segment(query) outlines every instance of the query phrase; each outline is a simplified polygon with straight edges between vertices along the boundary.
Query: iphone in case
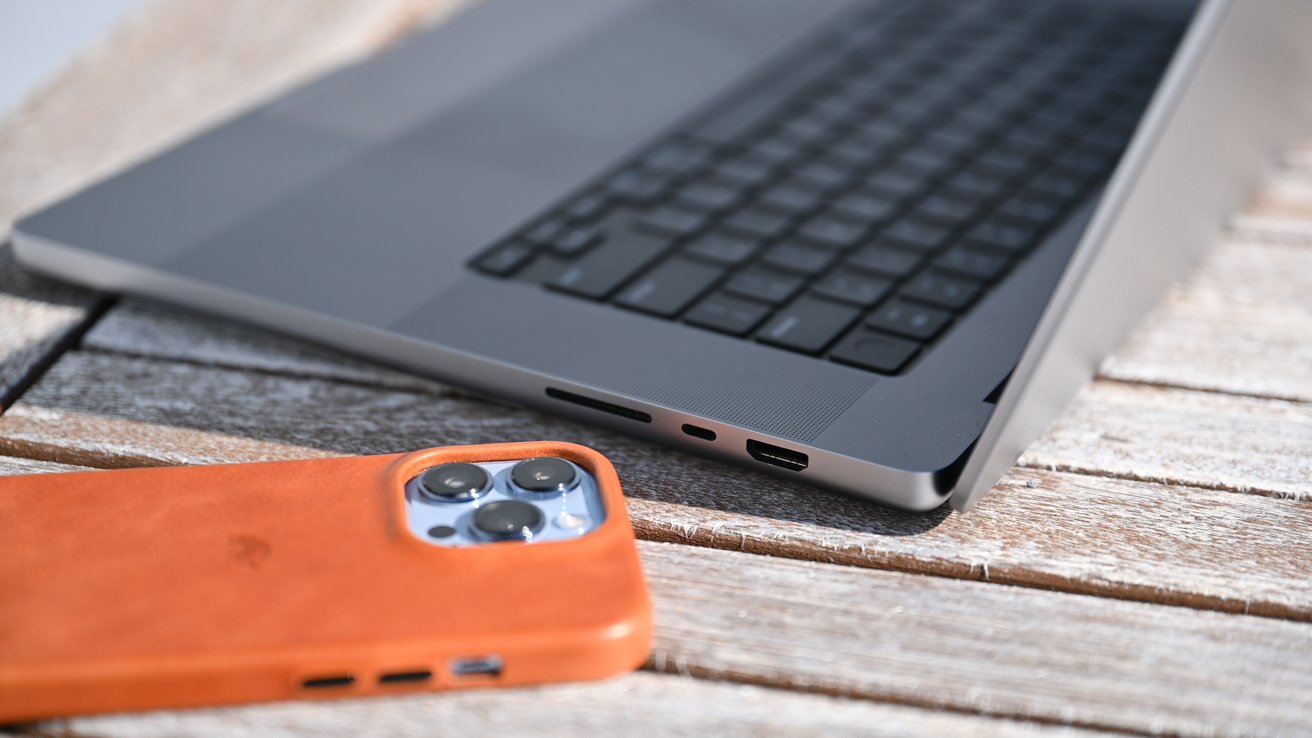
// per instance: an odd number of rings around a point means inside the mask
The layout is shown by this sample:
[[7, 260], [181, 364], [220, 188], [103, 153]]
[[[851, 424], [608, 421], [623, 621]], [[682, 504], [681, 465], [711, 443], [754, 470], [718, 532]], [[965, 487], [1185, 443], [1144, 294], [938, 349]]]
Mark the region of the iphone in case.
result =
[[650, 650], [651, 609], [617, 475], [603, 455], [573, 443], [539, 442], [439, 448], [396, 455], [208, 466], [139, 469], [0, 478], [0, 723], [93, 712], [583, 680], [619, 674], [641, 665]]

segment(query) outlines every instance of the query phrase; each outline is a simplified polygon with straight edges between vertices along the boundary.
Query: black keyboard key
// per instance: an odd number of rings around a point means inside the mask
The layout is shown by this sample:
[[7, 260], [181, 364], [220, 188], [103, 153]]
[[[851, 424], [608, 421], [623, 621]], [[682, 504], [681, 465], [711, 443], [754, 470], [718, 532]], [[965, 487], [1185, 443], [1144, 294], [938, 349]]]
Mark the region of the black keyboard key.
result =
[[904, 168], [896, 167], [887, 167], [878, 170], [864, 179], [862, 188], [876, 194], [896, 200], [906, 200], [914, 197], [927, 188], [933, 182], [921, 174]]
[[755, 266], [751, 266], [733, 276], [723, 287], [726, 291], [742, 296], [774, 304], [779, 304], [785, 302], [798, 292], [806, 282], [803, 278]]
[[764, 161], [773, 167], [782, 165], [803, 153], [804, 147], [795, 141], [779, 136], [773, 136], [757, 141], [747, 149], [749, 155]]
[[721, 264], [736, 265], [743, 263], [757, 251], [759, 245], [756, 241], [717, 230], [714, 230], [688, 243], [683, 249], [686, 254]]
[[981, 203], [969, 198], [958, 197], [944, 193], [938, 193], [930, 196], [919, 202], [911, 212], [911, 216], [923, 220], [948, 225], [961, 225], [976, 216], [981, 210]]
[[835, 216], [846, 218], [868, 225], [874, 225], [885, 221], [897, 214], [900, 208], [898, 202], [894, 199], [861, 192], [855, 192], [843, 196], [834, 201], [831, 211]]
[[900, 300], [892, 300], [881, 306], [867, 318], [866, 325], [870, 327], [923, 341], [927, 341], [935, 337], [951, 320], [951, 313], [931, 307]]
[[681, 175], [686, 174], [700, 167], [708, 161], [712, 152], [712, 146], [693, 139], [682, 138], [670, 141], [661, 145], [641, 159], [641, 165], [645, 169], [671, 175]]
[[676, 192], [675, 199], [681, 207], [694, 211], [705, 212], [717, 212], [725, 210], [736, 204], [742, 198], [742, 192], [739, 188], [712, 181], [700, 181], [692, 183]]
[[720, 161], [713, 165], [711, 171], [716, 178], [747, 188], [757, 187], [772, 177], [772, 169], [769, 163], [761, 159], [748, 156], [737, 156]]
[[541, 245], [548, 244], [568, 226], [568, 219], [557, 215], [553, 215], [538, 222], [524, 232], [524, 239], [534, 244]]
[[592, 299], [602, 299], [661, 255], [663, 251], [661, 243], [635, 235], [625, 238], [615, 237], [607, 238], [598, 246], [571, 263], [554, 278], [546, 282], [549, 288]]
[[924, 258], [922, 254], [886, 244], [877, 242], [862, 248], [849, 257], [848, 264], [856, 268], [897, 278], [906, 277], [916, 270]]
[[716, 293], [707, 297], [690, 309], [684, 317], [685, 321], [693, 325], [737, 336], [744, 336], [760, 324], [771, 311], [770, 307], [761, 303], [736, 297], [722, 293]]
[[760, 194], [757, 201], [761, 206], [788, 216], [796, 216], [804, 214], [816, 208], [824, 199], [824, 193], [808, 187], [800, 186], [793, 182], [786, 182], [771, 187]]
[[620, 173], [607, 182], [604, 186], [607, 192], [624, 203], [639, 205], [646, 205], [661, 199], [667, 194], [668, 180], [663, 177], [634, 169], [630, 169]]
[[949, 193], [955, 196], [972, 198], [981, 202], [985, 202], [999, 198], [1011, 189], [1012, 185], [1009, 179], [996, 174], [974, 169], [969, 169], [954, 175], [946, 180], [940, 192]]
[[1039, 192], [1024, 189], [1000, 203], [997, 209], [998, 214], [1022, 221], [1028, 221], [1040, 227], [1054, 223], [1065, 209], [1066, 201], [1051, 197], [1046, 197]]
[[867, 226], [844, 219], [834, 217], [827, 211], [808, 220], [797, 229], [797, 236], [803, 240], [813, 244], [835, 249], [845, 249], [854, 245], [862, 239], [868, 230]]
[[859, 317], [860, 311], [855, 308], [815, 297], [805, 296], [795, 301], [776, 313], [763, 329], [757, 333], [758, 340], [768, 344], [808, 354], [818, 353], [831, 343]]
[[878, 145], [863, 138], [858, 134], [851, 134], [832, 143], [825, 147], [825, 155], [830, 158], [841, 162], [850, 168], [863, 168], [872, 166], [885, 158], [890, 151], [890, 147]]
[[812, 160], [792, 168], [794, 175], [814, 188], [827, 191], [835, 188], [845, 183], [850, 175], [850, 168], [843, 167], [835, 161], [825, 160]]
[[835, 258], [834, 252], [826, 249], [812, 248], [799, 244], [786, 242], [775, 245], [767, 251], [760, 261], [766, 265], [784, 271], [809, 277], [817, 275], [829, 267]]
[[940, 269], [986, 281], [996, 280], [1006, 272], [1010, 264], [1010, 259], [998, 252], [989, 252], [971, 248], [963, 245], [952, 248], [937, 258], [933, 263]]
[[967, 235], [968, 242], [1003, 251], [1012, 254], [1018, 254], [1028, 249], [1036, 241], [1040, 230], [1034, 225], [994, 215], [988, 218], [970, 230]]
[[620, 292], [615, 301], [619, 305], [666, 318], [674, 317], [696, 298], [709, 289], [723, 275], [723, 268], [681, 257], [674, 257], [658, 265], [639, 277]]
[[552, 251], [561, 255], [572, 256], [580, 254], [599, 243], [603, 239], [603, 234], [595, 228], [587, 227], [573, 227], [559, 234], [548, 243], [548, 248]]
[[517, 270], [529, 261], [535, 253], [533, 246], [521, 241], [512, 241], [496, 248], [478, 259], [475, 263], [475, 267], [482, 271], [500, 276], [508, 276]]
[[881, 232], [880, 237], [894, 243], [905, 247], [922, 251], [934, 251], [945, 245], [952, 235], [952, 229], [944, 226], [913, 220], [899, 220]]
[[662, 206], [641, 216], [636, 220], [636, 225], [639, 229], [653, 233], [676, 238], [688, 237], [703, 229], [709, 222], [708, 217], [704, 214], [670, 206]]
[[723, 223], [725, 228], [745, 236], [763, 240], [771, 240], [780, 236], [787, 230], [791, 222], [791, 218], [777, 213], [772, 213], [757, 206], [753, 206], [734, 213], [726, 218]]
[[877, 276], [862, 274], [858, 272], [840, 270], [831, 273], [814, 285], [812, 289], [817, 294], [833, 299], [858, 305], [864, 307], [871, 307], [885, 297], [894, 285], [893, 281]]
[[940, 177], [947, 171], [955, 166], [957, 159], [947, 151], [933, 148], [923, 144], [900, 153], [893, 161], [893, 166], [920, 173], [922, 177], [931, 178]]
[[1025, 174], [1034, 166], [1035, 160], [1033, 156], [1021, 150], [1006, 148], [994, 148], [981, 156], [974, 162], [975, 166], [985, 171], [994, 173], [1003, 177], [1014, 178]]
[[577, 222], [589, 222], [597, 219], [605, 213], [609, 204], [606, 196], [600, 193], [591, 193], [577, 199], [566, 208], [565, 213], [570, 220]]
[[908, 297], [954, 310], [960, 310], [972, 302], [982, 289], [982, 284], [977, 281], [961, 277], [950, 276], [934, 272], [925, 272], [911, 280], [902, 290], [902, 294]]
[[830, 358], [841, 363], [884, 374], [894, 374], [901, 370], [916, 354], [920, 348], [920, 344], [863, 327], [858, 327], [841, 340], [830, 353]]
[[1061, 169], [1051, 169], [1039, 175], [1029, 182], [1027, 187], [1033, 190], [1044, 192], [1063, 199], [1073, 199], [1083, 193], [1089, 183], [1087, 177], [1076, 175]]

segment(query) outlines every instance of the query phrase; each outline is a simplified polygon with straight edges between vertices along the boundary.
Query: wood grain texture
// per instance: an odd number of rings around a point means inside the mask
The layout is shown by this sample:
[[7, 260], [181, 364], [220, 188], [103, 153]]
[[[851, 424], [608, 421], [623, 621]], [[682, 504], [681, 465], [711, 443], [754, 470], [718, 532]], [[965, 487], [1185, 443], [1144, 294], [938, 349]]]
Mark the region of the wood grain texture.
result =
[[1312, 246], [1301, 244], [1246, 241], [1231, 238], [1214, 250], [1191, 278], [1172, 289], [1123, 346], [1102, 364], [1100, 375], [1128, 381], [1291, 400], [1312, 401]]
[[656, 666], [686, 673], [807, 690], [1075, 724], [1179, 735], [1301, 735], [1312, 731], [1312, 625], [878, 571], [679, 546], [646, 544], [641, 549], [657, 605]]
[[47, 726], [98, 738], [231, 738], [251, 735], [272, 738], [312, 735], [321, 738], [343, 738], [513, 735], [570, 738], [581, 736], [669, 736], [673, 737], [822, 735], [831, 736], [920, 736], [1080, 738], [1104, 733], [920, 709], [650, 673], [643, 673], [599, 683], [512, 690], [485, 690], [451, 694], [347, 700], [326, 704], [309, 702], [75, 719]]
[[326, 379], [408, 391], [422, 391], [434, 394], [455, 390], [432, 381], [290, 338], [188, 310], [135, 298], [124, 298], [84, 336], [83, 346], [125, 355], [167, 359], [208, 366], [265, 372], [289, 376]]
[[0, 233], [19, 214], [49, 202], [182, 139], [196, 131], [330, 68], [372, 52], [404, 33], [463, 4], [457, 0], [324, 0], [312, 3], [274, 3], [246, 0], [212, 3], [201, 0], [167, 0], [156, 2], [76, 61], [20, 109], [0, 122]]
[[1085, 388], [1072, 406], [1020, 458], [1021, 465], [1262, 494], [1308, 499], [1312, 490], [1312, 404], [1131, 385], [1102, 381]]
[[0, 456], [0, 477], [16, 475], [78, 471], [83, 471], [87, 468], [19, 457]]
[[[635, 524], [643, 537], [793, 557], [1003, 582], [1300, 619], [1312, 619], [1311, 539], [1312, 505], [1306, 501], [1032, 470], [1018, 470], [968, 515], [901, 513], [698, 458], [588, 426], [455, 394], [434, 395], [77, 351], [67, 356], [0, 421], [0, 452], [95, 466], [197, 463], [399, 451], [439, 444], [557, 438], [593, 445], [614, 460], [624, 479]], [[1098, 451], [1099, 438], [1082, 452], [1077, 441], [1108, 426], [1152, 440], [1162, 427], [1175, 427], [1178, 440], [1193, 432], [1191, 415], [1179, 420], [1175, 407], [1127, 414], [1113, 404], [1102, 413], [1086, 407], [1100, 397], [1159, 391], [1102, 382], [1075, 409], [1086, 425], [1059, 424], [1057, 439], [1039, 442], [1044, 455], [1069, 461]], [[1211, 447], [1224, 444], [1252, 420], [1245, 409], [1268, 401], [1184, 392], [1192, 401], [1217, 401], [1219, 415], [1196, 442], [1194, 453], [1205, 461]], [[1305, 460], [1281, 459], [1257, 478], [1270, 488]], [[1279, 427], [1280, 413], [1260, 418], [1264, 428]]]
[[8, 245], [0, 244], [0, 413], [4, 410], [49, 363], [74, 340], [98, 312], [99, 298], [90, 292], [30, 274], [19, 269]]

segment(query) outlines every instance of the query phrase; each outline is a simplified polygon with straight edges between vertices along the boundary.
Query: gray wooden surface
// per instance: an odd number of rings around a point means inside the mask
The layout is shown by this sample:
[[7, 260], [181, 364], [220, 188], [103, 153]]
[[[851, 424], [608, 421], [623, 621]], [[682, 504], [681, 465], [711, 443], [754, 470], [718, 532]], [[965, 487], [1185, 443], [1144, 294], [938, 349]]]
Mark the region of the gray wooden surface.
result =
[[[1263, 195], [1234, 222], [1197, 274], [1175, 287], [1072, 406], [972, 513], [909, 514], [886, 510], [489, 400], [258, 330], [129, 299], [111, 304], [84, 291], [20, 273], [0, 250], [0, 474], [398, 451], [438, 444], [555, 438], [589, 443], [613, 458], [623, 478], [657, 608], [656, 648], [644, 672], [603, 683], [533, 689], [83, 718], [32, 726], [22, 732], [79, 736], [384, 735], [772, 734], [949, 735], [1312, 735], [1312, 151], [1312, 145], [1291, 152]], [[452, 5], [442, 0], [341, 0], [312, 4], [163, 2], [64, 74], [27, 108], [0, 124], [0, 222], [328, 66], [376, 48]]]

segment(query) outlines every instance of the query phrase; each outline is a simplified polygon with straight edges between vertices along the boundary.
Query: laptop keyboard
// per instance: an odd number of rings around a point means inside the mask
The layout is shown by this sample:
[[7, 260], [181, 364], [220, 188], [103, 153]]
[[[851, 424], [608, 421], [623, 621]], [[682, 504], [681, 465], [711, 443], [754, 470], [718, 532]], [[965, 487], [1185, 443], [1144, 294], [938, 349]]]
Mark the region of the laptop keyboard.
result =
[[1183, 30], [1183, 23], [1087, 3], [892, 1], [850, 14], [714, 107], [472, 261], [485, 274], [536, 283], [557, 292], [884, 374], [900, 373], [1003, 278], [1081, 203], [1101, 187], [1120, 156]]

